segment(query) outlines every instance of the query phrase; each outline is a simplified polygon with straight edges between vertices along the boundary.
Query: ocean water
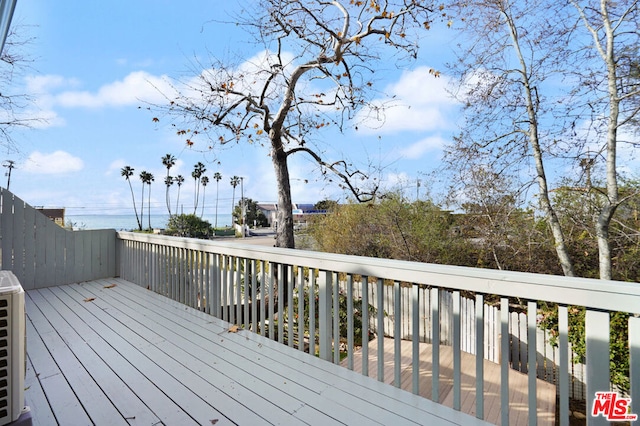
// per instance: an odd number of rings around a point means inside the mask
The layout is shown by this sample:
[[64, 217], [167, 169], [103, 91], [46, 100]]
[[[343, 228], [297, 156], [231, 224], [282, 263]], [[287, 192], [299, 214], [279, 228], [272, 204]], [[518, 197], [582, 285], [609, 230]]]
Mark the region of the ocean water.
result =
[[[106, 229], [125, 230], [133, 230], [138, 229], [138, 227], [135, 215], [66, 215], [65, 220], [65, 225], [72, 226], [74, 230]], [[169, 219], [169, 214], [151, 214], [151, 227], [157, 229], [161, 229], [165, 228]], [[217, 223], [219, 227], [230, 226], [232, 222], [230, 214], [218, 214]], [[205, 215], [203, 219], [214, 225], [215, 221], [215, 215]], [[144, 229], [148, 228], [149, 224], [148, 216], [145, 215], [142, 224]]]

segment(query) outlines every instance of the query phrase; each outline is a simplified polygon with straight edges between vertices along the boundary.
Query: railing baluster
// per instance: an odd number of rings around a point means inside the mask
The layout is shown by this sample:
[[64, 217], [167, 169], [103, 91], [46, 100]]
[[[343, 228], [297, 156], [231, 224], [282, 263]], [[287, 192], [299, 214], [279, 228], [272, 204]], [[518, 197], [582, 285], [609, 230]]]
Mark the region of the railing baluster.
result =
[[569, 362], [568, 321], [568, 309], [566, 305], [558, 305], [558, 327], [559, 337], [558, 342], [559, 346], [559, 364], [558, 368], [559, 384], [559, 426], [569, 426]]
[[283, 343], [284, 341], [284, 319], [282, 314], [284, 313], [284, 303], [285, 287], [286, 277], [282, 274], [284, 273], [284, 269], [282, 264], [277, 264], [277, 275], [276, 279], [278, 292], [278, 342]]
[[401, 324], [402, 320], [401, 301], [400, 283], [396, 280], [394, 283], [394, 293], [393, 297], [394, 301], [394, 386], [400, 387], [401, 363]]
[[339, 275], [335, 271], [332, 275], [333, 303], [333, 360], [336, 365], [340, 363], [340, 312], [339, 286]]
[[289, 347], [294, 347], [295, 340], [294, 327], [295, 304], [294, 301], [294, 290], [295, 284], [294, 269], [292, 265], [286, 265], [286, 281], [287, 301], [288, 299], [287, 308], [287, 342]]
[[316, 269], [310, 268], [309, 271], [309, 320], [309, 336], [310, 342], [309, 353], [315, 356], [316, 350], [316, 321], [315, 323], [316, 299], [315, 295], [316, 293]]
[[214, 302], [215, 316], [218, 318], [222, 318], [222, 300], [223, 296], [222, 273], [223, 268], [222, 265], [222, 257], [219, 253], [214, 256]]
[[268, 314], [269, 320], [268, 331], [269, 329], [268, 338], [275, 340], [274, 320], [275, 312], [275, 301], [276, 277], [275, 277], [277, 265], [273, 263], [269, 262], [269, 288], [268, 292], [269, 296], [268, 303]]
[[460, 291], [453, 291], [453, 340], [452, 344], [453, 358], [453, 408], [459, 412], [461, 409], [461, 326], [462, 322], [461, 311], [461, 298]]
[[257, 314], [257, 295], [259, 290], [257, 284], [257, 262], [255, 259], [251, 259], [250, 263], [251, 273], [251, 282], [250, 286], [251, 300], [251, 330], [255, 333], [259, 333], [258, 328], [258, 324], [259, 322]]
[[331, 318], [332, 304], [332, 273], [329, 271], [320, 271], [319, 282], [319, 322], [318, 326], [319, 330], [319, 342], [320, 358], [331, 362], [332, 316]]
[[235, 303], [236, 319], [233, 323], [238, 325], [238, 326], [242, 325], [242, 316], [243, 312], [242, 307], [242, 293], [241, 295], [242, 287], [242, 267], [242, 258], [236, 256], [235, 263]]
[[223, 321], [228, 321], [229, 317], [229, 310], [228, 279], [229, 271], [228, 264], [229, 260], [228, 256], [224, 255], [221, 258], [221, 267], [222, 287], [222, 291], [221, 295], [222, 303], [221, 310], [222, 308], [222, 317]]
[[304, 270], [303, 266], [298, 266], [298, 286], [297, 284], [298, 291], [298, 315], [296, 319], [297, 328], [298, 336], [298, 349], [304, 352], [305, 348], [305, 297], [306, 291], [305, 287]]
[[369, 313], [369, 299], [368, 276], [365, 275], [361, 276], [362, 300], [362, 374], [369, 377], [369, 326], [370, 322]]
[[412, 393], [418, 395], [420, 387], [419, 381], [420, 373], [420, 347], [419, 349], [420, 339], [419, 332], [420, 326], [419, 303], [419, 287], [417, 284], [413, 284], [411, 290], [411, 307], [412, 329]]
[[[252, 293], [252, 285], [251, 281], [254, 274], [252, 273], [249, 262], [248, 258], [243, 258], [244, 266], [244, 279], [243, 304], [244, 312], [243, 319], [243, 323], [245, 330], [249, 330], [250, 326], [249, 301], [249, 294]], [[250, 306], [254, 306], [253, 304]]]
[[431, 317], [432, 349], [432, 401], [439, 402], [440, 397], [439, 393], [440, 369], [440, 328], [439, 291], [437, 287], [431, 288]]
[[227, 309], [229, 312], [229, 323], [234, 324], [236, 323], [235, 308], [236, 303], [235, 296], [236, 269], [237, 258], [234, 256], [229, 257], [228, 274], [228, 284], [229, 296]]
[[475, 301], [475, 309], [476, 353], [476, 417], [480, 419], [484, 419], [484, 353], [484, 299], [482, 294], [476, 294]]
[[347, 288], [346, 292], [347, 312], [347, 368], [353, 371], [354, 334], [354, 317], [353, 294], [353, 277], [350, 273], [347, 276]]
[[530, 426], [535, 426], [537, 423], [537, 385], [536, 381], [537, 377], [537, 303], [534, 301], [529, 301], [527, 310], [528, 334], [527, 332], [528, 346], [528, 404], [529, 412], [528, 421]]
[[384, 381], [384, 311], [385, 313], [384, 304], [384, 283], [382, 279], [378, 277], [376, 286], [377, 296], [377, 327], [376, 325], [378, 344], [377, 348], [378, 352], [377, 357], [378, 366], [377, 377], [378, 381]]
[[[606, 392], [610, 391], [610, 357], [609, 350], [610, 330], [609, 323], [610, 321], [608, 312], [598, 311], [587, 308], [585, 316], [586, 363], [587, 377], [586, 376], [587, 393], [586, 400], [587, 416], [589, 413], [597, 392]], [[590, 425], [605, 425], [609, 423], [604, 416], [593, 417], [588, 416], [587, 424]]]
[[265, 327], [267, 314], [265, 309], [266, 303], [270, 294], [268, 291], [268, 286], [266, 280], [266, 270], [267, 262], [260, 260], [260, 296], [260, 334], [264, 337], [266, 333]]
[[504, 297], [500, 298], [500, 354], [501, 376], [500, 401], [501, 413], [501, 425], [509, 425], [509, 373], [510, 369], [509, 362], [510, 343], [509, 328], [509, 299]]

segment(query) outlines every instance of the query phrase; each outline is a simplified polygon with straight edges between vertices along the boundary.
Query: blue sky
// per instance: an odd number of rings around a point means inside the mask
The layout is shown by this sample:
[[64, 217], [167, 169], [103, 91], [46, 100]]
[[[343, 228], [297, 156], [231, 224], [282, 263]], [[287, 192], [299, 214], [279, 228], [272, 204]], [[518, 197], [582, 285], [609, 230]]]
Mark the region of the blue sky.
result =
[[[165, 213], [164, 168], [159, 159], [168, 152], [179, 159], [171, 174], [181, 173], [187, 179], [181, 190], [180, 203], [187, 212], [193, 204], [193, 181], [190, 176], [194, 163], [202, 161], [212, 182], [207, 189], [206, 208], [209, 212], [215, 202], [215, 185], [211, 177], [216, 170], [223, 175], [219, 188], [220, 212], [230, 211], [232, 194], [229, 178], [234, 175], [244, 177], [244, 195], [260, 202], [275, 202], [277, 198], [271, 162], [266, 149], [253, 146], [236, 146], [231, 149], [204, 154], [197, 150], [186, 148], [185, 141], [168, 125], [152, 123], [153, 114], [141, 108], [146, 102], [159, 103], [162, 98], [154, 86], [163, 87], [166, 77], [188, 77], [195, 57], [201, 59], [211, 55], [223, 58], [232, 52], [248, 59], [260, 54], [260, 50], [248, 42], [249, 36], [236, 26], [210, 22], [226, 19], [236, 3], [199, 0], [146, 0], [101, 2], [60, 0], [19, 0], [12, 25], [25, 25], [25, 33], [36, 38], [24, 53], [35, 59], [31, 69], [19, 77], [16, 90], [31, 94], [37, 101], [31, 113], [46, 120], [32, 129], [13, 133], [20, 152], [16, 154], [1, 153], [0, 160], [14, 159], [17, 167], [13, 170], [10, 190], [33, 206], [66, 207], [68, 214], [126, 214], [132, 212], [129, 188], [119, 171], [126, 164], [135, 169], [134, 189], [140, 198], [139, 172], [146, 169], [157, 178], [151, 188], [152, 213]], [[392, 63], [382, 64], [386, 69], [384, 81], [379, 82], [380, 100], [393, 96], [397, 106], [388, 112], [384, 126], [339, 134], [328, 132], [316, 135], [319, 143], [331, 158], [345, 157], [386, 164], [383, 179], [388, 187], [402, 186], [414, 197], [416, 192], [416, 179], [421, 178], [425, 189], [424, 175], [437, 165], [443, 143], [456, 131], [456, 104], [445, 94], [446, 74], [437, 79], [427, 73], [430, 67], [442, 69], [443, 61], [449, 58], [450, 33], [444, 27], [427, 34], [419, 60], [409, 68], [395, 69]], [[346, 196], [335, 184], [318, 178], [314, 165], [299, 156], [291, 165], [293, 202], [312, 203], [327, 198], [344, 200]], [[172, 196], [175, 203], [175, 185]]]

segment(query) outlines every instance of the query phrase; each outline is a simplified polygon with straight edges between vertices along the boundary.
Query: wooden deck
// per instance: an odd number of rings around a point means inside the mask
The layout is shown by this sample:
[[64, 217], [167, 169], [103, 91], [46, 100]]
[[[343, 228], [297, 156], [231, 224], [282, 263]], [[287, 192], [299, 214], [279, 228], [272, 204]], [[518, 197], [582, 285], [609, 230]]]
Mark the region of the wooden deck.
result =
[[109, 279], [29, 291], [26, 296], [28, 360], [25, 397], [35, 425], [174, 425], [349, 424], [401, 424], [460, 425], [484, 424], [469, 416], [246, 331], [229, 332], [229, 324], [120, 279]]
[[[528, 424], [528, 376], [512, 369], [509, 374], [509, 424], [514, 425]], [[493, 424], [500, 424], [500, 365], [484, 359], [484, 408], [485, 420]], [[475, 417], [476, 411], [476, 356], [462, 351], [461, 362], [461, 411]], [[447, 407], [453, 407], [453, 352], [450, 346], [440, 345], [440, 368], [439, 401]], [[537, 379], [537, 392], [538, 402], [537, 413], [538, 425], [555, 425], [556, 388], [553, 384]], [[419, 390], [421, 396], [432, 400], [432, 344], [420, 343], [420, 369]], [[404, 339], [401, 343], [401, 389], [412, 391], [412, 373], [411, 364], [412, 342]], [[385, 338], [384, 347], [384, 383], [394, 384], [394, 339]], [[378, 364], [376, 359], [378, 340], [374, 339], [369, 344], [369, 376], [377, 379], [377, 368]], [[362, 353], [359, 349], [353, 356], [354, 371], [362, 372]], [[346, 367], [348, 360], [344, 359], [342, 365]]]

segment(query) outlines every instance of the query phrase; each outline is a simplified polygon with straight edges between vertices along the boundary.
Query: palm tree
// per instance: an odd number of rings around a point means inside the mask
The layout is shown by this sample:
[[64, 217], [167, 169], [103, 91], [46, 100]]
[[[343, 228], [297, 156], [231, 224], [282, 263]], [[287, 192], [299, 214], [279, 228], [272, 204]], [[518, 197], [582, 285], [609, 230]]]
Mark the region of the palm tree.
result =
[[195, 200], [194, 205], [194, 215], [196, 214], [199, 198], [199, 192], [200, 188], [201, 178], [206, 171], [204, 164], [200, 162], [194, 165], [194, 169], [191, 175], [194, 179], [194, 185], [195, 183], [194, 192], [194, 196]]
[[[141, 178], [143, 182], [143, 187], [145, 183], [149, 186], [148, 193], [148, 229], [151, 229], [150, 210], [150, 204], [151, 200], [150, 191], [151, 184], [154, 180], [154, 178], [153, 174], [146, 172], [142, 172], [141, 174]], [[146, 173], [145, 174], [143, 178], [142, 173]]]
[[135, 198], [132, 186], [130, 179], [131, 176], [133, 176], [134, 169], [130, 166], [126, 166], [121, 169], [121, 176], [125, 177], [129, 184], [131, 192], [134, 209], [139, 230], [142, 230], [142, 225], [141, 220], [138, 215], [136, 205]]
[[147, 178], [148, 173], [147, 171], [144, 171], [140, 172], [139, 177], [142, 183], [142, 187], [141, 206], [141, 219], [140, 230], [142, 230], [142, 224], [144, 216], [144, 198], [145, 186]]
[[202, 189], [202, 203], [201, 218], [203, 217], [205, 204], [205, 195], [206, 187], [209, 182], [209, 178], [207, 176], [203, 176], [201, 179]]
[[173, 177], [169, 175], [168, 174], [165, 178], [164, 182], [166, 187], [166, 199], [169, 216], [171, 217], [170, 203], [169, 196], [169, 192], [170, 186], [172, 186], [174, 182], [175, 181]]
[[178, 176], [174, 178], [174, 180], [177, 184], [178, 186], [178, 190], [176, 204], [176, 212], [177, 214], [178, 210], [180, 191], [181, 185], [182, 185], [185, 179], [184, 178], [182, 175], [178, 175]]
[[169, 173], [171, 168], [175, 165], [176, 159], [173, 155], [167, 154], [161, 158], [163, 164], [167, 170], [167, 174], [165, 179], [166, 191], [166, 203], [169, 215], [171, 216], [170, 204], [170, 200], [169, 189], [173, 181], [170, 177]]
[[233, 212], [235, 200], [235, 191], [236, 187], [240, 184], [240, 179], [238, 176], [234, 176], [230, 179], [230, 183], [233, 188], [232, 205], [232, 212]]
[[216, 197], [215, 218], [215, 222], [214, 229], [218, 228], [217, 227], [218, 206], [219, 192], [219, 182], [222, 178], [221, 174], [219, 172], [215, 172], [213, 176], [213, 177], [216, 181]]

